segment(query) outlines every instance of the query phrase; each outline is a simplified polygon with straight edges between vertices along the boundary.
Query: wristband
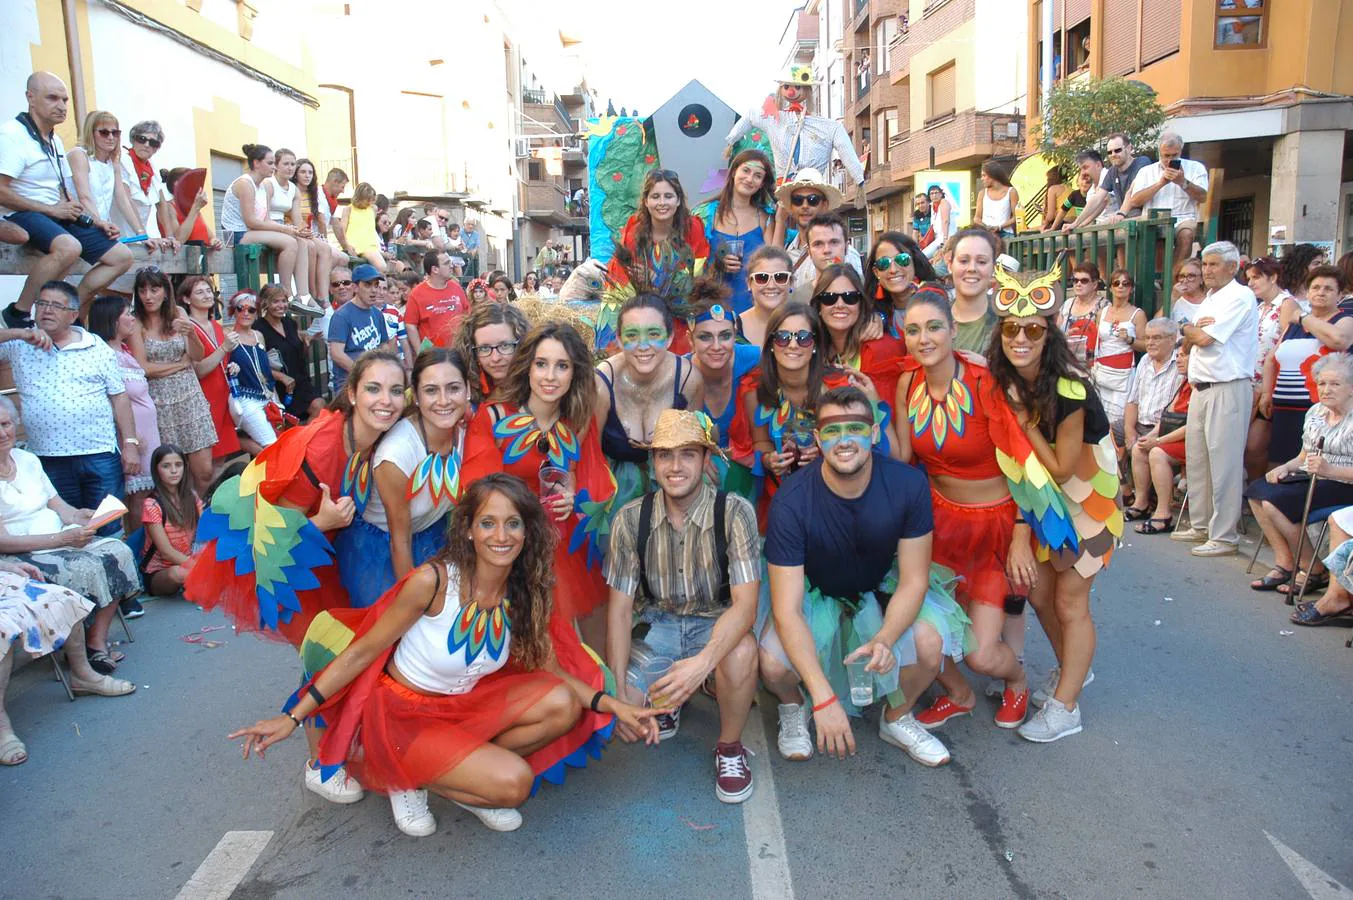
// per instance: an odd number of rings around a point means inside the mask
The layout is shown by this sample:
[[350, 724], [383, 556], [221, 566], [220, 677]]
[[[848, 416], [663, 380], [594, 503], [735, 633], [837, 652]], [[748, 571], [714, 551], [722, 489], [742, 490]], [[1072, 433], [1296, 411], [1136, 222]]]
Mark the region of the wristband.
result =
[[294, 716], [291, 712], [287, 712], [283, 714], [285, 714], [295, 725], [298, 728], [302, 727], [301, 721]]
[[326, 701], [326, 699], [317, 689], [313, 683], [307, 687], [307, 692], [316, 702], [317, 706], [323, 706]]
[[811, 708], [814, 713], [821, 711], [838, 702], [838, 698], [836, 694], [833, 693], [828, 699], [820, 703], [816, 704]]
[[591, 710], [596, 713], [600, 713], [599, 704], [600, 701], [606, 694], [604, 690], [599, 690], [593, 697], [589, 705]]

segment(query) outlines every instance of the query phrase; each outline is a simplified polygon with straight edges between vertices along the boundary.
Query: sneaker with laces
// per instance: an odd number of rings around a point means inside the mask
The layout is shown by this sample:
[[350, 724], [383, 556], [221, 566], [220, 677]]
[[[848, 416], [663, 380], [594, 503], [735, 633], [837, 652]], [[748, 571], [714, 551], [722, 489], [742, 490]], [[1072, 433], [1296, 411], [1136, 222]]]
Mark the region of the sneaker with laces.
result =
[[804, 706], [800, 704], [780, 704], [778, 708], [779, 714], [779, 730], [777, 742], [779, 751], [784, 759], [792, 761], [802, 761], [813, 757], [814, 747], [808, 731], [808, 725]]
[[[1046, 704], [1049, 699], [1055, 695], [1060, 679], [1060, 667], [1055, 666], [1048, 673], [1042, 685], [1033, 693], [1031, 698], [1034, 704], [1041, 707]], [[1089, 669], [1081, 687], [1087, 686], [1095, 680], [1093, 669]]]
[[1184, 529], [1180, 529], [1171, 533], [1170, 537], [1171, 541], [1199, 543], [1207, 541], [1208, 537], [1206, 530], [1193, 527]]
[[1029, 690], [1027, 688], [1017, 696], [1010, 688], [1003, 691], [1001, 707], [996, 713], [994, 721], [997, 727], [1008, 729], [1016, 728], [1023, 723], [1027, 712], [1030, 696]]
[[401, 832], [409, 836], [420, 837], [430, 836], [436, 832], [437, 823], [428, 806], [428, 792], [424, 790], [410, 790], [408, 791], [392, 791], [389, 796], [395, 823]]
[[474, 815], [489, 829], [498, 832], [509, 832], [517, 830], [523, 823], [522, 815], [517, 809], [507, 808], [484, 808], [453, 801], [458, 806]]
[[1199, 557], [1217, 557], [1238, 554], [1238, 545], [1232, 542], [1208, 540], [1189, 550], [1192, 556]]
[[676, 736], [679, 730], [680, 722], [680, 710], [679, 708], [668, 714], [660, 714], [654, 717], [654, 721], [658, 724], [660, 742], [668, 740]]
[[927, 730], [937, 728], [952, 719], [970, 714], [975, 706], [975, 697], [973, 703], [967, 706], [963, 706], [956, 703], [946, 695], [941, 697], [928, 708], [915, 715], [916, 721]]
[[344, 767], [340, 767], [327, 781], [322, 781], [320, 771], [307, 763], [304, 776], [304, 786], [325, 799], [338, 804], [348, 804], [360, 801], [365, 794], [362, 788], [355, 780], [349, 778]]
[[748, 751], [740, 742], [724, 743], [720, 742], [715, 747], [716, 777], [716, 796], [721, 802], [730, 804], [741, 803], [752, 795], [753, 791], [752, 775], [747, 760]]
[[16, 303], [10, 303], [0, 311], [0, 316], [6, 328], [17, 330], [25, 330], [34, 328], [35, 324], [31, 312], [25, 313], [18, 308]]
[[908, 713], [893, 721], [888, 721], [885, 713], [880, 719], [879, 735], [882, 740], [903, 750], [917, 762], [930, 767], [936, 767], [949, 762], [951, 758], [949, 753], [941, 741], [920, 725], [915, 716]]
[[1048, 703], [1018, 729], [1019, 735], [1029, 741], [1040, 743], [1048, 743], [1082, 732], [1080, 704], [1073, 710], [1069, 710], [1061, 703], [1054, 698], [1050, 698]]
[[135, 619], [141, 617], [145, 614], [144, 608], [139, 599], [133, 597], [122, 600], [120, 604], [120, 608], [124, 618], [129, 619]]
[[290, 299], [288, 303], [290, 309], [300, 314], [314, 317], [323, 316], [323, 311], [313, 298], [308, 295]]

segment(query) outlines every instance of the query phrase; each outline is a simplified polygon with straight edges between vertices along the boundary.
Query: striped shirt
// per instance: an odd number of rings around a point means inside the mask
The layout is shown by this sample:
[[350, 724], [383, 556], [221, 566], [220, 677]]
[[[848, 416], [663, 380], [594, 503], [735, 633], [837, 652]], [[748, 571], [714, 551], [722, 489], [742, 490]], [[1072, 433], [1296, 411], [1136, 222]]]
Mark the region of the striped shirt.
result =
[[1176, 354], [1172, 353], [1170, 359], [1158, 372], [1150, 355], [1144, 355], [1137, 366], [1133, 382], [1125, 402], [1138, 404], [1138, 425], [1154, 426], [1158, 421], [1160, 413], [1175, 395], [1184, 376], [1180, 373], [1176, 364]]
[[[714, 528], [716, 489], [704, 482], [694, 503], [688, 508], [681, 528], [673, 527], [661, 496], [655, 500], [645, 558], [648, 583], [656, 595], [636, 604], [636, 609], [654, 608], [680, 616], [719, 617], [727, 608], [719, 603], [718, 589], [723, 579], [717, 565]], [[760, 580], [760, 545], [755, 512], [751, 504], [739, 495], [727, 495], [728, 584], [735, 586]], [[636, 545], [642, 497], [625, 504], [613, 522], [605, 568], [607, 584], [634, 599], [640, 587]]]

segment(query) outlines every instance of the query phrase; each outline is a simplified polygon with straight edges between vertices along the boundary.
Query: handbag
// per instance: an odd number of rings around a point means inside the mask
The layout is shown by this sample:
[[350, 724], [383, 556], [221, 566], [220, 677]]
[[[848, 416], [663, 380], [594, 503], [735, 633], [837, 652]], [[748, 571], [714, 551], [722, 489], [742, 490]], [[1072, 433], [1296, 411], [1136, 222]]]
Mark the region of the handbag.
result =
[[1161, 412], [1158, 421], [1158, 434], [1163, 435], [1168, 434], [1187, 425], [1187, 412], [1177, 412], [1167, 409]]

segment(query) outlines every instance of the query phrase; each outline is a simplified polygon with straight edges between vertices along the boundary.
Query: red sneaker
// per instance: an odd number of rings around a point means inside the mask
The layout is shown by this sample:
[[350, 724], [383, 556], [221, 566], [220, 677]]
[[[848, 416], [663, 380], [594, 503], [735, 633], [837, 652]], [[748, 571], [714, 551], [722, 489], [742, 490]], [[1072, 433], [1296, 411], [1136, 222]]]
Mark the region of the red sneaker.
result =
[[1002, 693], [1002, 704], [995, 717], [995, 723], [999, 728], [1012, 729], [1019, 727], [1024, 721], [1027, 711], [1031, 692], [1027, 689], [1017, 696], [1008, 688]]
[[740, 742], [716, 744], [716, 794], [718, 799], [725, 803], [740, 803], [750, 797], [753, 791], [752, 776], [746, 758], [747, 752]]
[[954, 718], [970, 714], [975, 706], [975, 699], [973, 704], [965, 707], [955, 703], [947, 696], [942, 696], [927, 709], [915, 714], [915, 720], [928, 730], [939, 727]]

